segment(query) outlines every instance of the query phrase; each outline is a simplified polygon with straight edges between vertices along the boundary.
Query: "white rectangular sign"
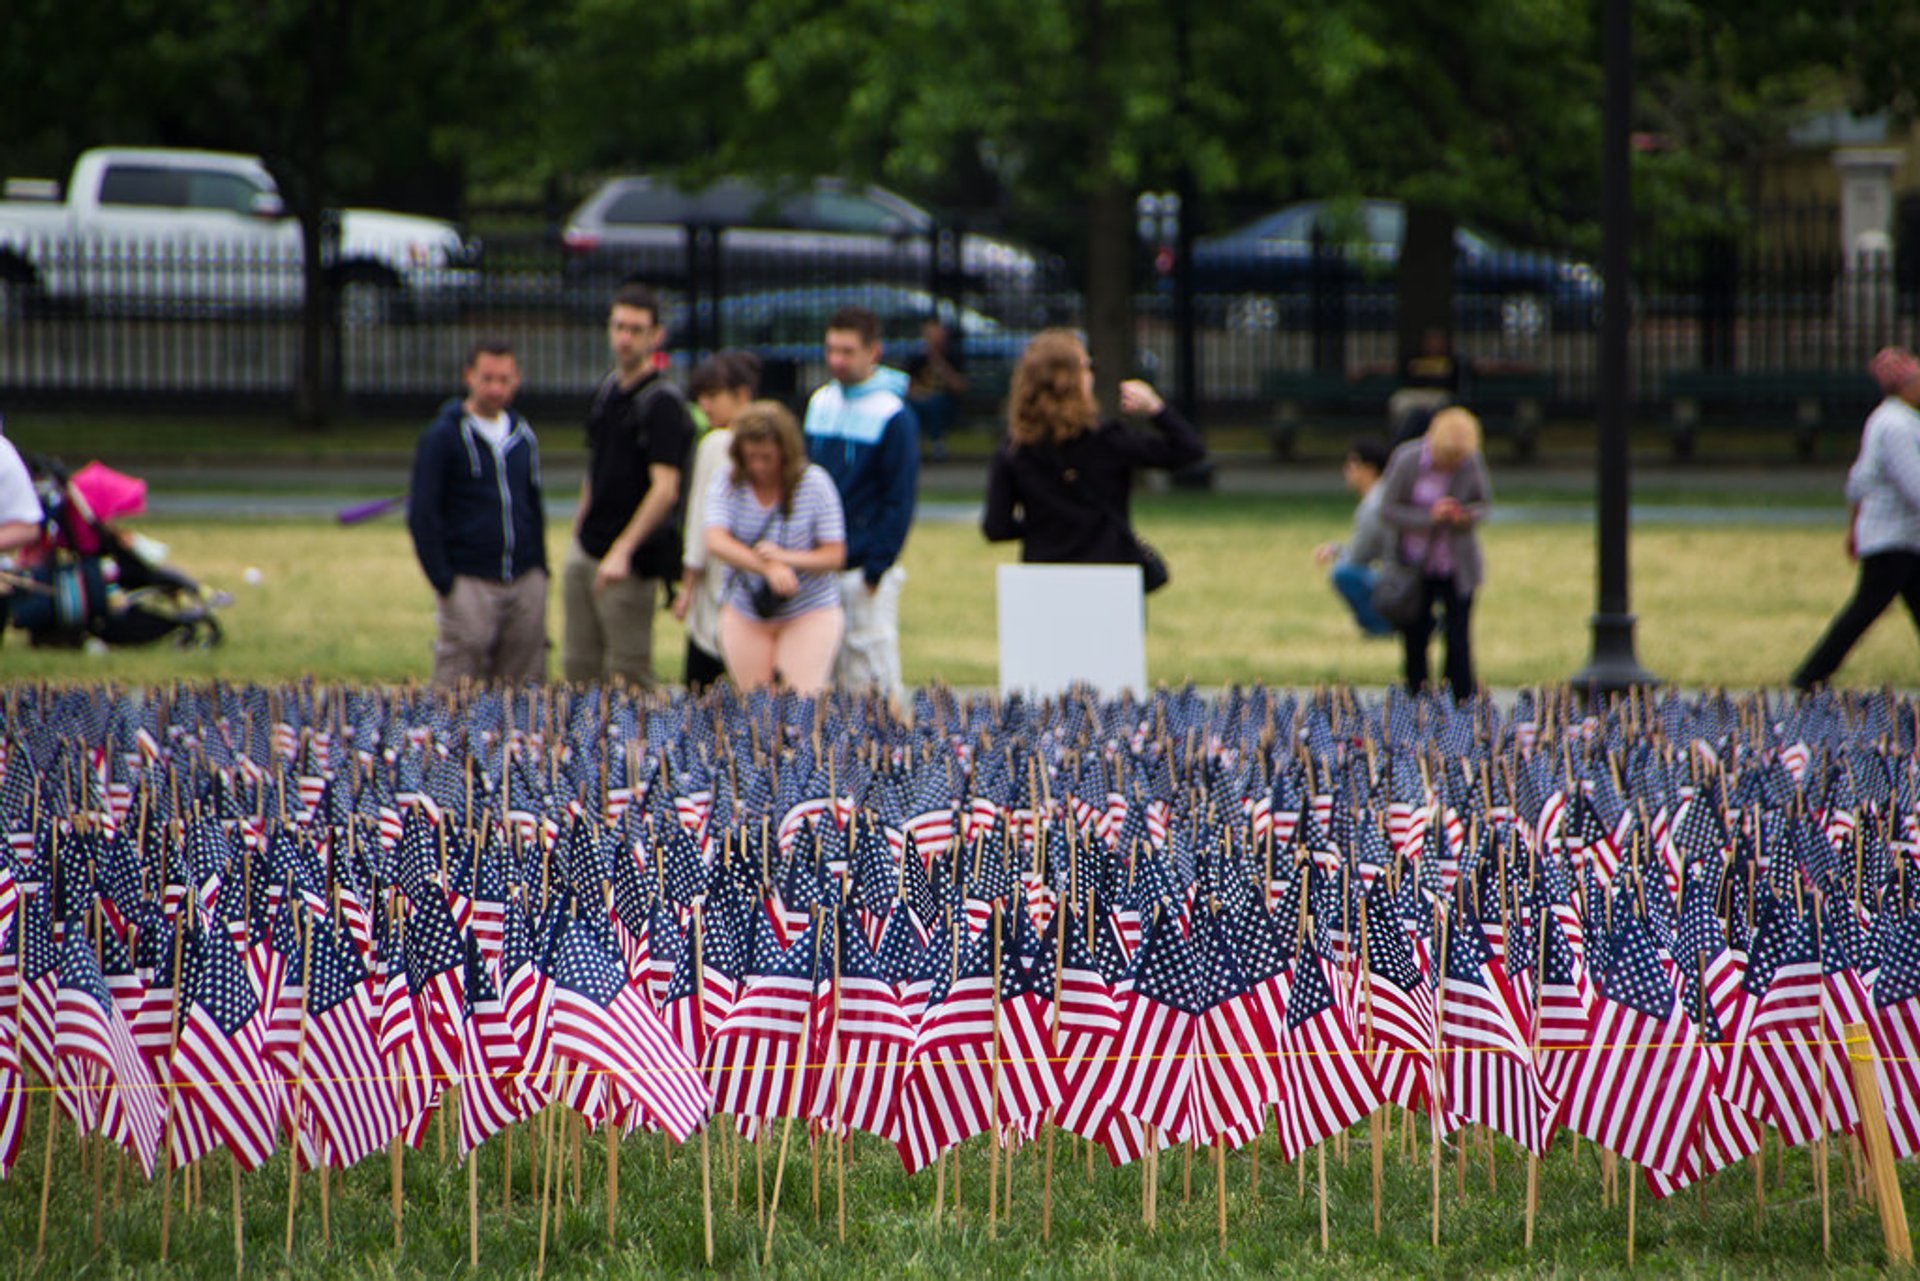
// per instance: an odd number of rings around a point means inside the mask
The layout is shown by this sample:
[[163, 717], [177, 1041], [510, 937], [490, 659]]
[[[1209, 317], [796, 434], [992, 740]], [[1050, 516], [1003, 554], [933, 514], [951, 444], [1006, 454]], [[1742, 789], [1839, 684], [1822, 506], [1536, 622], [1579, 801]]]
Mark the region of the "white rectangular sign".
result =
[[1003, 695], [1018, 691], [1033, 695], [1057, 695], [1078, 682], [1092, 686], [1101, 697], [1114, 697], [1126, 690], [1147, 693], [1142, 572], [1137, 565], [1012, 564], [999, 566], [997, 584], [1000, 689]]

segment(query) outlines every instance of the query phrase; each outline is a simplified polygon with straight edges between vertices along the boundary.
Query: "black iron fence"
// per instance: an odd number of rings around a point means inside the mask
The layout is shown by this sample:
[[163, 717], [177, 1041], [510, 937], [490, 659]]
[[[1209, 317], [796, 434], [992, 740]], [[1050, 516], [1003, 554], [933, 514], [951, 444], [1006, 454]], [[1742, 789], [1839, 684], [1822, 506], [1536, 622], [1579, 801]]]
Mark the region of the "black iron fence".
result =
[[[635, 272], [657, 286], [680, 364], [722, 347], [750, 347], [763, 357], [770, 392], [795, 397], [825, 376], [819, 349], [826, 318], [842, 305], [862, 304], [879, 314], [891, 361], [905, 361], [919, 346], [925, 321], [943, 322], [971, 377], [969, 412], [990, 418], [1021, 348], [1041, 326], [1080, 323], [1084, 302], [1060, 262], [1006, 239], [947, 231], [844, 238], [790, 235], [783, 244], [710, 227], [684, 227], [653, 257], [543, 239], [489, 244], [478, 268], [420, 269], [403, 277], [343, 282], [325, 372], [344, 407], [411, 411], [455, 387], [463, 349], [479, 333], [507, 337], [521, 353], [528, 397], [572, 404], [589, 392], [607, 364], [602, 322], [611, 288]], [[1847, 413], [1873, 396], [1861, 368], [1879, 345], [1915, 341], [1920, 271], [1890, 248], [1843, 255], [1831, 209], [1760, 222], [1742, 237], [1661, 238], [1656, 227], [1641, 231], [1629, 291], [1633, 393], [1644, 415], [1711, 414], [1720, 405], [1761, 419]], [[59, 274], [0, 274], [0, 397], [11, 404], [257, 406], [289, 403], [300, 360], [301, 265], [294, 256], [223, 257], [162, 247], [92, 245]], [[1210, 417], [1261, 420], [1311, 387], [1324, 404], [1354, 401], [1355, 376], [1392, 367], [1396, 353], [1395, 261], [1379, 244], [1308, 239], [1203, 239], [1193, 253], [1193, 401]], [[1505, 250], [1477, 240], [1463, 241], [1454, 279], [1454, 346], [1463, 357], [1528, 373], [1548, 415], [1586, 417], [1595, 403], [1598, 327], [1610, 297], [1594, 268], [1577, 253]], [[1176, 391], [1174, 274], [1143, 249], [1137, 286], [1137, 370]]]

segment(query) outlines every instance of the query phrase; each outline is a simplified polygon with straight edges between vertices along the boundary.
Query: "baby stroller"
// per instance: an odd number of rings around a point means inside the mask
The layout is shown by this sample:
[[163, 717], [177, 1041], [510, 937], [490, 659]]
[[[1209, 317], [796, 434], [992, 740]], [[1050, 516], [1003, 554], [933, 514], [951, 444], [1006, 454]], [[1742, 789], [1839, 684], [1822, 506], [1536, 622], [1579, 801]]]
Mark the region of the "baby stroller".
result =
[[8, 575], [7, 620], [26, 632], [34, 646], [79, 647], [93, 641], [109, 645], [146, 645], [168, 637], [181, 648], [217, 646], [223, 634], [214, 612], [232, 600], [142, 553], [139, 538], [125, 535], [110, 522], [144, 511], [146, 483], [93, 462], [73, 474], [57, 459], [36, 457], [28, 461], [44, 512], [42, 541], [22, 554], [20, 571]]

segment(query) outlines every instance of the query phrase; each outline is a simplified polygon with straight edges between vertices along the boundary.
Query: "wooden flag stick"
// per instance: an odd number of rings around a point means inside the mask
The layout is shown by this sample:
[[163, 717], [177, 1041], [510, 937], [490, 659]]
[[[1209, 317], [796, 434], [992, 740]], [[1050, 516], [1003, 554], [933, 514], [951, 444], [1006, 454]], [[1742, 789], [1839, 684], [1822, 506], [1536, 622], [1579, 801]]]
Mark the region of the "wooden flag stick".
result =
[[1527, 1251], [1531, 1252], [1538, 1204], [1538, 1190], [1539, 1156], [1530, 1152], [1528, 1156], [1527, 1169], [1527, 1186], [1524, 1217], [1524, 1244]]
[[323, 1159], [318, 1168], [320, 1192], [323, 1248], [330, 1249], [330, 1194], [331, 1172], [330, 1168]]
[[467, 1204], [469, 1219], [469, 1255], [470, 1267], [477, 1269], [479, 1265], [478, 1171], [479, 1159], [479, 1150], [476, 1146], [468, 1152], [466, 1160]]
[[503, 1178], [501, 1196], [501, 1212], [503, 1216], [510, 1211], [513, 1174], [513, 1142], [516, 1126], [511, 1126], [506, 1129], [504, 1145]]
[[389, 1143], [390, 1169], [390, 1212], [393, 1226], [394, 1246], [397, 1251], [402, 1244], [403, 1206], [403, 1141], [397, 1134]]
[[1219, 1253], [1224, 1257], [1227, 1250], [1227, 1201], [1225, 1167], [1225, 1138], [1217, 1133], [1214, 1144], [1215, 1182], [1216, 1186], [1216, 1222]]
[[1632, 1269], [1635, 1260], [1637, 1193], [1638, 1178], [1634, 1177], [1635, 1167], [1628, 1162], [1627, 1268]]
[[606, 1149], [606, 1225], [607, 1242], [610, 1248], [615, 1244], [617, 1208], [619, 1197], [619, 1184], [620, 1138], [619, 1127], [609, 1118], [604, 1122]]
[[238, 1158], [229, 1154], [229, 1165], [231, 1177], [231, 1207], [233, 1234], [235, 1275], [240, 1276], [244, 1270], [244, 1233], [240, 1181], [240, 1170]]
[[[393, 1227], [394, 1248], [397, 1252], [402, 1245], [403, 1211], [403, 1140], [397, 1133], [389, 1142], [390, 1186], [390, 1211]], [[386, 905], [394, 947], [401, 947], [403, 923], [400, 917], [397, 888], [389, 892]], [[191, 907], [192, 895], [187, 899]]]
[[36, 1245], [36, 1260], [43, 1258], [48, 1221], [51, 1179], [59, 1108], [49, 1095], [46, 1136], [43, 1165], [43, 1174]]
[[999, 1120], [1002, 1075], [1001, 1020], [1001, 982], [1002, 948], [1000, 904], [995, 902], [992, 919], [992, 1057], [990, 1126], [988, 1130], [989, 1146], [989, 1198], [987, 1222], [988, 1241], [997, 1239], [1000, 1137]]
[[1376, 1238], [1382, 1234], [1382, 1219], [1384, 1145], [1386, 1141], [1384, 1109], [1383, 1105], [1374, 1109], [1369, 1118], [1370, 1138], [1370, 1168], [1372, 1199], [1372, 1223]]
[[1878, 1077], [1872, 1057], [1873, 1049], [1866, 1024], [1849, 1024], [1844, 1030], [1855, 1092], [1888, 1262], [1897, 1267], [1911, 1267], [1913, 1255], [1908, 1222], [1892, 1153]]
[[1321, 1249], [1324, 1255], [1330, 1248], [1328, 1197], [1326, 1177], [1326, 1143], [1324, 1139], [1316, 1148], [1316, 1155]]
[[777, 1213], [783, 1181], [785, 1163], [794, 1119], [790, 1114], [785, 1120], [776, 1165], [775, 1178], [767, 1216], [762, 1265], [766, 1268], [770, 1263], [771, 1251], [777, 1219]]
[[710, 1146], [711, 1124], [701, 1126], [701, 1156], [702, 1202], [705, 1263], [710, 1268], [713, 1263], [714, 1252], [712, 1186], [710, 1167]]
[[1055, 1127], [1050, 1118], [1043, 1123], [1045, 1127], [1043, 1184], [1042, 1233], [1043, 1244], [1050, 1239], [1050, 1235]]
[[940, 1225], [945, 1199], [946, 1167], [946, 1153], [942, 1152], [936, 1155], [935, 1170], [935, 1193], [932, 1209], [932, 1224], [936, 1228]]

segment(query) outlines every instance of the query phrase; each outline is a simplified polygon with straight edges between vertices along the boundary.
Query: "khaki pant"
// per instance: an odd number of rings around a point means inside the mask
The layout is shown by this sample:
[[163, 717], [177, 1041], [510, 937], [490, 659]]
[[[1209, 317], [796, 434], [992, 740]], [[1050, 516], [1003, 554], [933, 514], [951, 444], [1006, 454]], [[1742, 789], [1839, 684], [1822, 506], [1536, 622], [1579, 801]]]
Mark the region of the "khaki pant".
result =
[[544, 570], [531, 570], [508, 583], [457, 575], [450, 593], [436, 601], [437, 636], [434, 647], [433, 683], [448, 686], [464, 679], [499, 679], [518, 683], [545, 680], [548, 644], [545, 622], [548, 576]]
[[597, 593], [593, 588], [598, 561], [573, 541], [563, 566], [563, 600], [562, 675], [570, 683], [606, 682], [617, 676], [635, 684], [651, 688], [657, 684], [652, 658], [652, 624], [659, 580], [633, 577], [613, 583]]

